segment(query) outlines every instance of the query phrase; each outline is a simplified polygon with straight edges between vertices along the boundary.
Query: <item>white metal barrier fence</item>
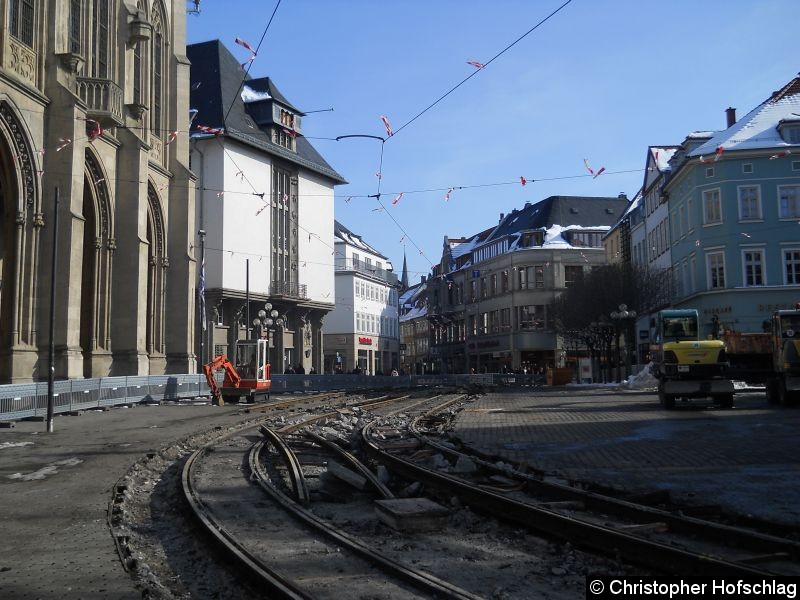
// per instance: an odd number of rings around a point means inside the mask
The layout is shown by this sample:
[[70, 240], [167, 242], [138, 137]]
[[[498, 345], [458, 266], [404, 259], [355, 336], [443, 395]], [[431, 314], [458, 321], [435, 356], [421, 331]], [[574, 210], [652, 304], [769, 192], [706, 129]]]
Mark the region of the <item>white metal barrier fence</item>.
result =
[[[120, 405], [148, 402], [175, 401], [211, 395], [204, 376], [200, 374], [179, 374], [175, 375], [113, 377], [56, 381], [54, 385], [54, 414]], [[347, 391], [386, 388], [395, 388], [480, 385], [485, 386], [525, 386], [540, 385], [534, 376], [513, 374], [377, 376], [343, 374], [339, 375], [272, 375], [271, 391], [275, 394], [301, 392]], [[45, 417], [47, 412], [48, 382], [35, 383], [0, 385], [0, 421], [10, 421], [35, 417]]]

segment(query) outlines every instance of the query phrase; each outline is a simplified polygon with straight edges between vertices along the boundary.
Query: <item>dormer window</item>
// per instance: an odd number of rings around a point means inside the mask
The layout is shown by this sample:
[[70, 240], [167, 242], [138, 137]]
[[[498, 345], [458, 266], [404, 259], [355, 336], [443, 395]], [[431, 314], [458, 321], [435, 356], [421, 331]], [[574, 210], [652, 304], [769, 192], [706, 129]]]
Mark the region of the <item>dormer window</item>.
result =
[[530, 247], [541, 246], [543, 245], [543, 232], [541, 231], [524, 232], [522, 236], [521, 246], [526, 248]]
[[779, 122], [778, 129], [781, 136], [786, 143], [795, 144], [800, 144], [800, 119], [784, 119]]

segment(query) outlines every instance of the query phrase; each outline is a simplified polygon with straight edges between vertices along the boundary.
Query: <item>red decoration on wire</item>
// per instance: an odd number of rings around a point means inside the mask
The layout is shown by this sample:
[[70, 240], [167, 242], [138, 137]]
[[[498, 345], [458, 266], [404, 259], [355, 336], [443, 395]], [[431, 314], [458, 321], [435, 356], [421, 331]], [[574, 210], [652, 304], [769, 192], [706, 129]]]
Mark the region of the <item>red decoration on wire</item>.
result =
[[715, 162], [719, 160], [724, 152], [724, 147], [720, 146], [716, 149], [715, 154], [714, 162], [715, 160]]
[[380, 118], [384, 125], [386, 129], [387, 135], [390, 138], [393, 134], [392, 128], [389, 121], [387, 117], [381, 114]]
[[88, 118], [79, 118], [84, 121], [88, 124], [93, 124], [93, 129], [87, 133], [87, 137], [90, 143], [94, 141], [104, 133], [104, 130], [98, 121]]
[[787, 150], [776, 153], [769, 157], [769, 160], [773, 160], [785, 157], [786, 156], [792, 154], [791, 150]]
[[72, 140], [68, 138], [59, 138], [59, 142], [60, 142], [59, 146], [56, 148], [56, 152], [60, 151], [72, 143]]
[[196, 125], [196, 129], [201, 132], [206, 133], [213, 135], [220, 135], [224, 134], [224, 128], [215, 128], [207, 126], [201, 125]]
[[286, 134], [292, 138], [296, 138], [298, 134], [294, 131], [286, 128], [283, 128], [283, 130]]
[[179, 132], [177, 130], [169, 133], [168, 141], [166, 142], [165, 146], [170, 144], [175, 141], [177, 137]]
[[520, 182], [522, 186], [525, 186], [527, 182], [527, 181], [524, 177], [520, 176]]
[[595, 175], [594, 173], [593, 179], [595, 179], [599, 176], [605, 171], [605, 167], [603, 167], [599, 169]]
[[584, 165], [591, 175], [594, 175], [594, 170], [589, 166], [588, 159], [584, 158]]
[[454, 188], [449, 188], [446, 193], [444, 197], [445, 201], [449, 201], [450, 197], [450, 194], [453, 192]]
[[482, 69], [486, 66], [484, 64], [477, 61], [467, 61], [467, 65], [468, 64], [478, 69]]
[[252, 53], [248, 60], [243, 63], [241, 63], [241, 67], [244, 69], [247, 64], [252, 61], [256, 58], [257, 54], [256, 50], [245, 41], [238, 37], [235, 38], [235, 43], [242, 46], [248, 50]]
[[404, 194], [402, 191], [401, 193], [396, 196], [392, 201], [392, 205], [396, 205], [402, 198]]

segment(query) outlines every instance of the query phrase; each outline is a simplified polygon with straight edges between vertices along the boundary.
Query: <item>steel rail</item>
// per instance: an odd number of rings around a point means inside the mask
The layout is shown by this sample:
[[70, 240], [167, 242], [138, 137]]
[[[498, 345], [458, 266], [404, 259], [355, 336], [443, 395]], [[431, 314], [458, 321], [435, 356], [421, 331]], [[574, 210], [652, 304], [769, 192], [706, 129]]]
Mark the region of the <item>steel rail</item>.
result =
[[230, 533], [217, 521], [207, 509], [192, 482], [194, 467], [208, 450], [208, 445], [194, 452], [187, 461], [182, 472], [182, 486], [185, 497], [194, 515], [223, 550], [234, 557], [239, 565], [258, 583], [277, 598], [289, 600], [313, 600], [314, 597], [295, 585], [295, 583], [268, 566], [250, 552]]
[[269, 428], [265, 425], [260, 425], [259, 430], [276, 449], [281, 456], [287, 467], [292, 484], [296, 501], [306, 507], [310, 505], [310, 495], [303, 471], [299, 460], [294, 452], [278, 433]]
[[335, 527], [292, 500], [273, 485], [261, 462], [260, 457], [265, 440], [261, 440], [252, 446], [249, 455], [249, 465], [254, 480], [270, 497], [290, 514], [298, 520], [386, 572], [405, 581], [436, 598], [459, 600], [482, 600], [479, 596], [432, 575], [396, 561], [360, 540]]
[[338, 445], [311, 431], [305, 431], [304, 435], [330, 452], [334, 453], [344, 461], [354, 470], [361, 474], [382, 497], [386, 499], [392, 499], [396, 497], [378, 478], [370, 469], [349, 452], [345, 450]]
[[[549, 495], [556, 498], [582, 502], [588, 507], [644, 523], [661, 522], [667, 525], [670, 530], [676, 533], [702, 535], [719, 542], [746, 546], [748, 549], [772, 553], [784, 553], [796, 560], [800, 558], [800, 543], [789, 539], [685, 515], [679, 515], [671, 512], [555, 482], [544, 481], [515, 469], [512, 473], [514, 477], [523, 481], [528, 490]], [[483, 468], [508, 477], [508, 471], [497, 467], [492, 462], [468, 452], [463, 452], [439, 443], [419, 430], [419, 422], [429, 415], [425, 414], [416, 418], [409, 424], [409, 431], [422, 442], [451, 457], [465, 456]]]
[[482, 489], [458, 478], [426, 468], [382, 450], [370, 437], [372, 423], [362, 428], [362, 436], [367, 454], [393, 471], [413, 481], [418, 481], [435, 489], [457, 494], [465, 504], [482, 508], [498, 517], [592, 550], [619, 555], [632, 562], [658, 570], [685, 575], [732, 575], [775, 576], [768, 572], [709, 556], [695, 553], [573, 518], [542, 507], [525, 503], [488, 490]]

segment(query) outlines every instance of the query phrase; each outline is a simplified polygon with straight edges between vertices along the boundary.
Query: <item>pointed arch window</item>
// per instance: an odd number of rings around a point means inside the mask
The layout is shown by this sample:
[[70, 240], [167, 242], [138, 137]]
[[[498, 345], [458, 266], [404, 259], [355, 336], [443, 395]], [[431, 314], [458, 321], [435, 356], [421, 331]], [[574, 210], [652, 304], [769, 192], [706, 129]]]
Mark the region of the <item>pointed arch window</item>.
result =
[[70, 0], [69, 27], [69, 51], [74, 54], [80, 55], [82, 50], [82, 4], [81, 0]]
[[109, 78], [109, 45], [110, 15], [109, 4], [111, 2], [100, 0], [94, 2], [92, 9], [92, 30], [93, 34], [92, 55], [93, 58], [91, 76], [99, 78]]
[[153, 9], [152, 20], [153, 33], [152, 42], [152, 76], [150, 112], [151, 116], [151, 127], [156, 136], [161, 134], [163, 117], [162, 112], [162, 103], [164, 88], [165, 35], [165, 24], [164, 17], [160, 2], [156, 2]]
[[21, 42], [32, 48], [34, 43], [34, 32], [35, 0], [11, 0], [10, 5], [10, 24], [11, 34]]

